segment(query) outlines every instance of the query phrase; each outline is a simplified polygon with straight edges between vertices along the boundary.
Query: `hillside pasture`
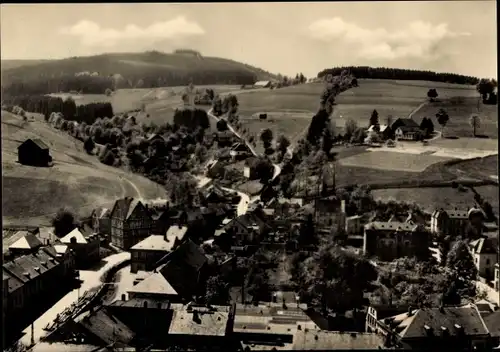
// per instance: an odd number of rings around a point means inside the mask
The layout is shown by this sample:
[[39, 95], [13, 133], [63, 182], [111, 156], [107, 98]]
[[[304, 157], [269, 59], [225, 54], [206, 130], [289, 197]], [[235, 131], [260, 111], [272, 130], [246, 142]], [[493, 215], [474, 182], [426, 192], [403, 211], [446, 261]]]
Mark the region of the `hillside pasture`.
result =
[[339, 163], [344, 166], [365, 167], [376, 169], [385, 170], [409, 172], [422, 172], [430, 166], [434, 164], [450, 160], [452, 160], [452, 158], [441, 157], [432, 155], [413, 154], [381, 151], [372, 151], [340, 159]]
[[[176, 87], [141, 88], [119, 89], [109, 96], [102, 94], [81, 94], [59, 93], [54, 93], [49, 95], [56, 97], [60, 97], [64, 99], [70, 97], [74, 99], [77, 105], [81, 105], [100, 102], [111, 102], [114, 113], [122, 113], [141, 108], [142, 104], [146, 104], [146, 112], [156, 116], [156, 111], [181, 104], [181, 95], [186, 86], [175, 86]], [[240, 86], [230, 85], [201, 85], [194, 88], [202, 90], [209, 88], [214, 89], [216, 93], [226, 93], [240, 89]]]
[[478, 158], [469, 160], [465, 160], [458, 163], [454, 163], [448, 166], [449, 170], [458, 174], [463, 174], [473, 178], [492, 179], [496, 178], [498, 180], [498, 155], [493, 155], [482, 158]]
[[373, 190], [372, 194], [375, 200], [384, 201], [386, 202], [391, 200], [393, 201], [411, 203], [409, 204], [415, 203], [424, 210], [430, 212], [440, 208], [453, 208], [465, 209], [475, 205], [474, 194], [470, 189], [466, 188], [460, 190], [450, 187], [440, 187], [438, 188], [433, 187], [429, 188], [403, 188], [387, 189]]
[[474, 187], [475, 191], [484, 199], [490, 203], [496, 216], [498, 217], [500, 213], [499, 210], [499, 204], [500, 206], [499, 197], [499, 191], [498, 186], [490, 185], [488, 186], [484, 186]]
[[[2, 111], [2, 164], [4, 184], [2, 202], [4, 224], [42, 226], [48, 225], [59, 208], [63, 207], [67, 208], [79, 216], [88, 216], [93, 208], [100, 206], [111, 206], [117, 198], [128, 196], [147, 200], [165, 197], [166, 192], [162, 187], [143, 177], [120, 169], [104, 165], [94, 156], [84, 153], [82, 143], [63, 132], [52, 128], [43, 122], [35, 121], [23, 124], [21, 117]], [[17, 163], [17, 147], [28, 138], [39, 138], [49, 146], [54, 165], [48, 168], [27, 166]]]
[[[336, 99], [337, 104], [332, 115], [332, 120], [337, 129], [336, 133], [341, 133], [346, 122], [351, 119], [355, 121], [360, 128], [368, 125], [369, 117], [375, 108], [378, 112], [382, 124], [390, 114], [394, 120], [399, 117], [406, 117], [421, 104], [427, 100], [427, 91], [431, 88], [436, 88], [440, 98], [445, 99], [457, 96], [466, 97], [473, 97], [478, 95], [474, 87], [433, 82], [415, 81], [400, 81], [360, 79], [358, 88], [353, 88], [340, 94]], [[251, 116], [256, 113], [283, 113], [291, 110], [301, 112], [304, 117], [312, 118], [319, 107], [320, 96], [324, 88], [324, 83], [311, 83], [265, 91], [249, 91], [238, 96], [240, 114], [244, 116]], [[283, 120], [283, 124], [290, 122]]]
[[[443, 130], [439, 124], [435, 115], [440, 109], [444, 109], [449, 114], [449, 120], [445, 127], [443, 132], [445, 137], [473, 137], [473, 130], [470, 124], [469, 119], [472, 114], [478, 114], [480, 118], [480, 125], [476, 132], [477, 135], [481, 135], [493, 139], [498, 139], [498, 105], [485, 105], [480, 103], [478, 112], [478, 97], [476, 92], [476, 96], [464, 97], [460, 96], [443, 99], [437, 102], [427, 104], [413, 115], [413, 119], [420, 124], [421, 120], [425, 117], [431, 118], [436, 130]], [[484, 138], [475, 138], [478, 139], [486, 139]]]

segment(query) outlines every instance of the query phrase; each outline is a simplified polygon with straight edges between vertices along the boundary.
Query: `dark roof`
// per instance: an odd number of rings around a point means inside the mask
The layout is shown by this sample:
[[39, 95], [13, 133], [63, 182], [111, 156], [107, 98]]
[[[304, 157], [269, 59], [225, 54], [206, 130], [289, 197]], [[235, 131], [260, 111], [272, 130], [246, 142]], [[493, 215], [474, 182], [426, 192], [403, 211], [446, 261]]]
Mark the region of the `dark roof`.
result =
[[417, 309], [410, 317], [407, 312], [390, 318], [395, 326], [395, 329], [403, 339], [408, 338], [428, 337], [426, 326], [430, 327], [436, 334], [440, 334], [443, 327], [447, 329], [450, 335], [456, 335], [459, 333], [456, 325], [460, 326], [467, 336], [484, 335], [489, 334], [486, 326], [477, 308], [473, 305], [465, 305], [467, 306], [455, 307], [433, 308]]
[[116, 201], [112, 211], [111, 214], [114, 217], [118, 217], [122, 219], [126, 220], [130, 217], [133, 212], [139, 205], [144, 206], [140, 200], [128, 197], [124, 198], [123, 198]]
[[383, 346], [384, 340], [382, 337], [374, 333], [344, 332], [307, 330], [301, 330], [296, 332], [294, 339], [293, 350], [375, 350]]
[[109, 304], [108, 306], [115, 307], [141, 308], [145, 308], [145, 304], [149, 308], [159, 309], [166, 310], [170, 308], [170, 303], [167, 301], [148, 298], [134, 298], [136, 297], [126, 300], [117, 300]]
[[393, 123], [393, 127], [396, 123], [400, 124], [400, 127], [412, 128], [414, 128], [412, 129], [421, 127], [412, 119], [410, 118], [399, 118]]
[[492, 337], [500, 337], [500, 310], [497, 310], [484, 318], [484, 321]]
[[18, 148], [19, 148], [27, 143], [31, 142], [32, 143], [39, 147], [40, 149], [45, 150], [49, 149], [49, 148], [41, 139], [35, 138], [33, 139], [28, 139], [21, 144]]
[[481, 238], [470, 242], [470, 245], [476, 254], [497, 254], [498, 244], [498, 240], [495, 238]]
[[191, 297], [195, 292], [198, 282], [199, 273], [202, 267], [209, 261], [200, 248], [189, 239], [188, 239], [175, 250], [164, 257], [158, 262], [161, 266], [156, 270], [162, 274], [175, 291], [184, 297]]
[[135, 335], [124, 323], [119, 320], [105, 308], [101, 308], [83, 319], [80, 323], [84, 328], [96, 337], [103, 341], [107, 345], [114, 343], [116, 347], [124, 347], [128, 346], [135, 336]]

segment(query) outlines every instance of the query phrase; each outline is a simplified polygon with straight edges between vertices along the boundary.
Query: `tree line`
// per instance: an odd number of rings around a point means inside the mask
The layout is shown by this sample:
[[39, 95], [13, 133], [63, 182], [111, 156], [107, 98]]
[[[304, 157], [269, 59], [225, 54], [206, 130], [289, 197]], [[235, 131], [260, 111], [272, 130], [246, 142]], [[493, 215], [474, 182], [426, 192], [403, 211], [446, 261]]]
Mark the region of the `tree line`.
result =
[[[153, 88], [171, 86], [183, 86], [191, 82], [201, 85], [223, 84], [240, 85], [251, 85], [257, 81], [257, 75], [249, 70], [233, 68], [215, 69], [198, 68], [185, 71], [171, 70], [143, 67], [139, 70], [131, 69], [129, 65], [122, 65], [118, 64], [106, 69], [110, 72], [99, 72], [98, 76], [88, 75], [75, 76], [74, 72], [61, 75], [62, 68], [47, 72], [36, 66], [37, 70], [29, 70], [27, 66], [5, 71], [2, 78], [2, 95], [32, 95], [74, 91], [86, 94], [105, 94], [106, 89], [116, 90], [122, 88]], [[121, 72], [120, 78], [116, 78], [114, 72]]]
[[449, 73], [439, 73], [431, 71], [390, 68], [380, 67], [374, 68], [366, 66], [348, 66], [346, 67], [337, 67], [325, 69], [319, 72], [317, 76], [319, 78], [325, 77], [329, 74], [333, 76], [339, 75], [342, 71], [346, 70], [356, 77], [364, 79], [381, 79], [404, 80], [418, 80], [438, 82], [453, 83], [467, 85], [475, 85], [479, 83], [479, 78], [475, 77]]
[[61, 113], [67, 121], [85, 122], [87, 124], [93, 124], [99, 118], [110, 117], [114, 116], [112, 105], [108, 102], [92, 103], [77, 106], [74, 100], [70, 97], [63, 99], [59, 97], [54, 97], [43, 95], [26, 95], [14, 97], [2, 97], [2, 106], [9, 110], [8, 106], [19, 106], [26, 111], [43, 114], [46, 122], [53, 113]]

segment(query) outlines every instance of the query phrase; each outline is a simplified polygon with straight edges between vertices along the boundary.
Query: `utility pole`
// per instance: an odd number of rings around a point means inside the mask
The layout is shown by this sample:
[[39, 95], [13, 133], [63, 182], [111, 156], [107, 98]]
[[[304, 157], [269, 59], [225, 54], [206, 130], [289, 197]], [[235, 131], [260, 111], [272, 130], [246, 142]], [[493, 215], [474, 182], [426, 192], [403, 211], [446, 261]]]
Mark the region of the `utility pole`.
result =
[[34, 334], [34, 321], [31, 325], [31, 346], [34, 346], [35, 345]]

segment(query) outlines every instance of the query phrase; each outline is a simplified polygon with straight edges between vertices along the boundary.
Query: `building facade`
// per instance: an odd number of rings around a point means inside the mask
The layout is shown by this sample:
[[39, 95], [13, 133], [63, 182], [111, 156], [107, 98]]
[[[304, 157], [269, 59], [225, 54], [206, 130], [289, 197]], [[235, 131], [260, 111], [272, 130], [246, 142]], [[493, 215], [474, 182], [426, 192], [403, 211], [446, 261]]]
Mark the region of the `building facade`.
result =
[[430, 255], [429, 250], [430, 238], [429, 234], [422, 225], [399, 222], [383, 222], [376, 221], [366, 224], [364, 230], [363, 249], [364, 255], [377, 256], [382, 260], [391, 261], [397, 258], [406, 256], [411, 257], [426, 258]]
[[111, 243], [117, 247], [126, 250], [148, 237], [151, 233], [153, 225], [151, 216], [147, 208], [141, 201], [128, 197], [117, 200], [111, 212]]

